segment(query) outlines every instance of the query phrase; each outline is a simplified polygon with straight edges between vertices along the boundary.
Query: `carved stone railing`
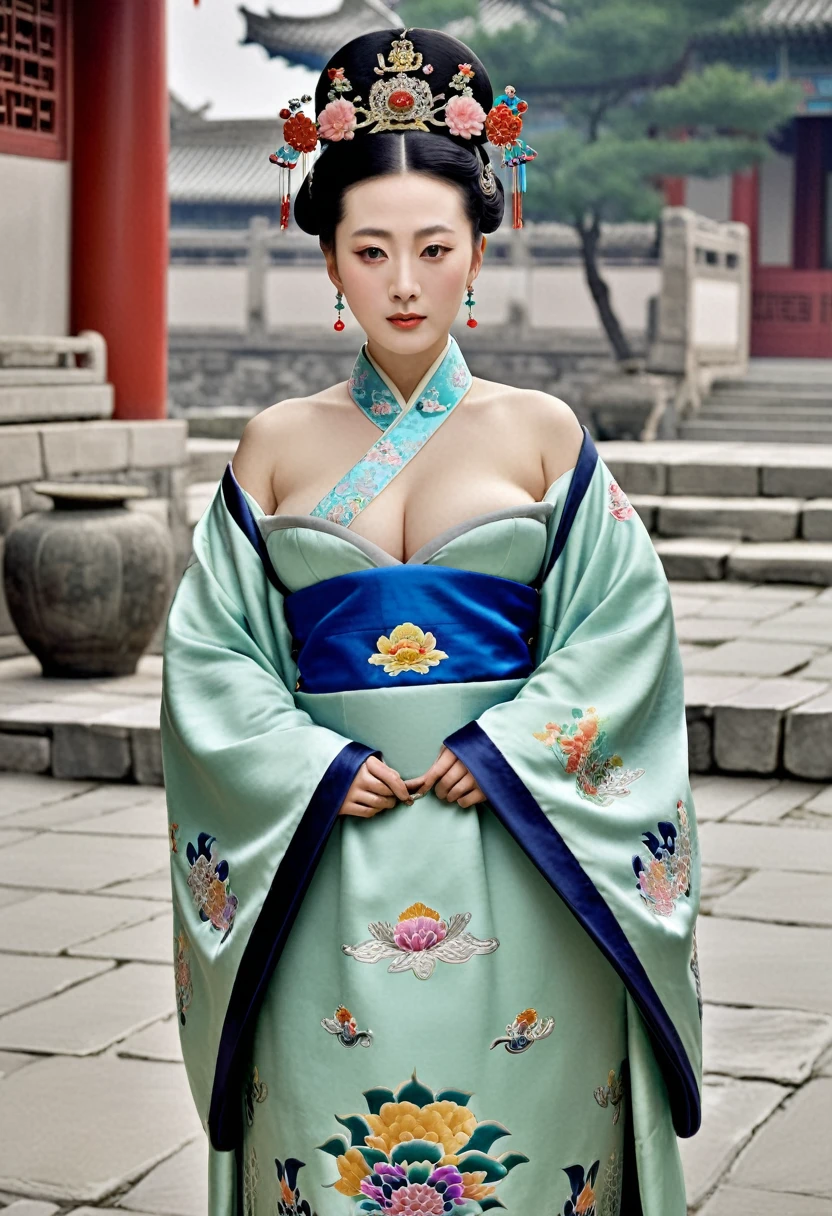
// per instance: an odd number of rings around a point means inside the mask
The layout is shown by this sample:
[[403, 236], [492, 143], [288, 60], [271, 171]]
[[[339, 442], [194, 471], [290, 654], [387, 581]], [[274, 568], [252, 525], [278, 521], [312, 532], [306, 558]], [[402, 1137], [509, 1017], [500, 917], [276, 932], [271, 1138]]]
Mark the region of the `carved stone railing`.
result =
[[107, 383], [106, 342], [100, 333], [84, 331], [75, 337], [29, 336], [0, 336], [0, 424], [28, 422], [110, 418], [113, 412], [113, 387]]

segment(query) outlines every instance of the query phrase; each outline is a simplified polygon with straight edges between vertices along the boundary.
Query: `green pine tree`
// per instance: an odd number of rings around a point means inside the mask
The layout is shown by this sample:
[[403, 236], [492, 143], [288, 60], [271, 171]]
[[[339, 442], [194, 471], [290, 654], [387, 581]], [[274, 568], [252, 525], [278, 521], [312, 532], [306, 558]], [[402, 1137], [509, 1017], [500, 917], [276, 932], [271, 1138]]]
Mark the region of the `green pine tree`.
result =
[[[475, 47], [498, 89], [511, 81], [530, 105], [526, 129], [539, 155], [528, 171], [528, 192], [523, 206], [529, 218], [570, 223], [578, 234], [587, 284], [617, 359], [631, 358], [629, 342], [615, 313], [598, 258], [602, 221], [657, 220], [663, 205], [662, 178], [689, 175], [712, 177], [748, 168], [772, 154], [767, 138], [795, 113], [802, 95], [799, 85], [786, 81], [769, 84], [723, 62], [704, 62], [699, 49], [705, 37], [748, 20], [749, 0], [559, 0], [520, 0], [526, 19], [495, 34], [480, 27], [469, 0], [405, 0], [399, 10], [407, 25], [438, 24], [438, 17]], [[547, 129], [535, 125], [535, 108], [552, 116]]]

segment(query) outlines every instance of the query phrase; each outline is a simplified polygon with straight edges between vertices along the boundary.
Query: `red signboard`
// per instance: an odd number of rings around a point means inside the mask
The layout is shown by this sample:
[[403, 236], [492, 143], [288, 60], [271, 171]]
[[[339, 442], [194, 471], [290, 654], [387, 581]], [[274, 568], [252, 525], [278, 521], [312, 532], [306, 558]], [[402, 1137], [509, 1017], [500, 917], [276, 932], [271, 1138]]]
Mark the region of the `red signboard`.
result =
[[52, 159], [63, 159], [66, 155], [66, 29], [64, 0], [0, 0], [0, 152]]
[[790, 357], [832, 357], [832, 270], [797, 270], [785, 267], [758, 267], [753, 271], [752, 302], [751, 353], [755, 356]]

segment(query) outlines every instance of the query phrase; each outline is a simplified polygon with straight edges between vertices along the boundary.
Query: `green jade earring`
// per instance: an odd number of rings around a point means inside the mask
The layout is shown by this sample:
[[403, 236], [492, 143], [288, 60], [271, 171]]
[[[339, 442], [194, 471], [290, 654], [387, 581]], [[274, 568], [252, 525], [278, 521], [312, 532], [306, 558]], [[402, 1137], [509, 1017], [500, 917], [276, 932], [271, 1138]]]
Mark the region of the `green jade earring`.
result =
[[473, 287], [468, 287], [467, 292], [467, 298], [464, 305], [468, 308], [468, 319], [466, 323], [468, 327], [473, 328], [477, 327], [478, 323], [472, 314], [473, 307], [475, 306], [476, 302], [473, 297]]
[[336, 294], [336, 299], [335, 308], [337, 312], [337, 318], [334, 324], [334, 330], [341, 333], [345, 328], [345, 324], [340, 315], [345, 306], [342, 299], [342, 294], [339, 290]]

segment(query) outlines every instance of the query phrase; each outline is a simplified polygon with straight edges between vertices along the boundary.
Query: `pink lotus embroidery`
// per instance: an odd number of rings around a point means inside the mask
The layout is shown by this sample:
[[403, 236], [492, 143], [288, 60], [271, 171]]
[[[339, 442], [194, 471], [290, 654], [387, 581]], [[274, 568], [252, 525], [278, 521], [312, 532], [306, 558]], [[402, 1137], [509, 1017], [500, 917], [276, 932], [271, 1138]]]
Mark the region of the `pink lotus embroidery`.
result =
[[355, 945], [342, 944], [342, 951], [359, 962], [372, 963], [387, 959], [393, 959], [387, 969], [391, 974], [411, 970], [419, 979], [428, 979], [433, 973], [437, 960], [449, 963], [464, 963], [475, 955], [491, 953], [499, 947], [499, 939], [479, 939], [472, 934], [464, 931], [471, 918], [470, 912], [453, 915], [447, 923], [437, 912], [420, 901], [402, 911], [395, 925], [388, 922], [371, 922], [368, 926], [372, 939]]
[[622, 522], [631, 518], [636, 513], [623, 490], [614, 481], [609, 483], [609, 504], [608, 508], [613, 517], [617, 520]]

